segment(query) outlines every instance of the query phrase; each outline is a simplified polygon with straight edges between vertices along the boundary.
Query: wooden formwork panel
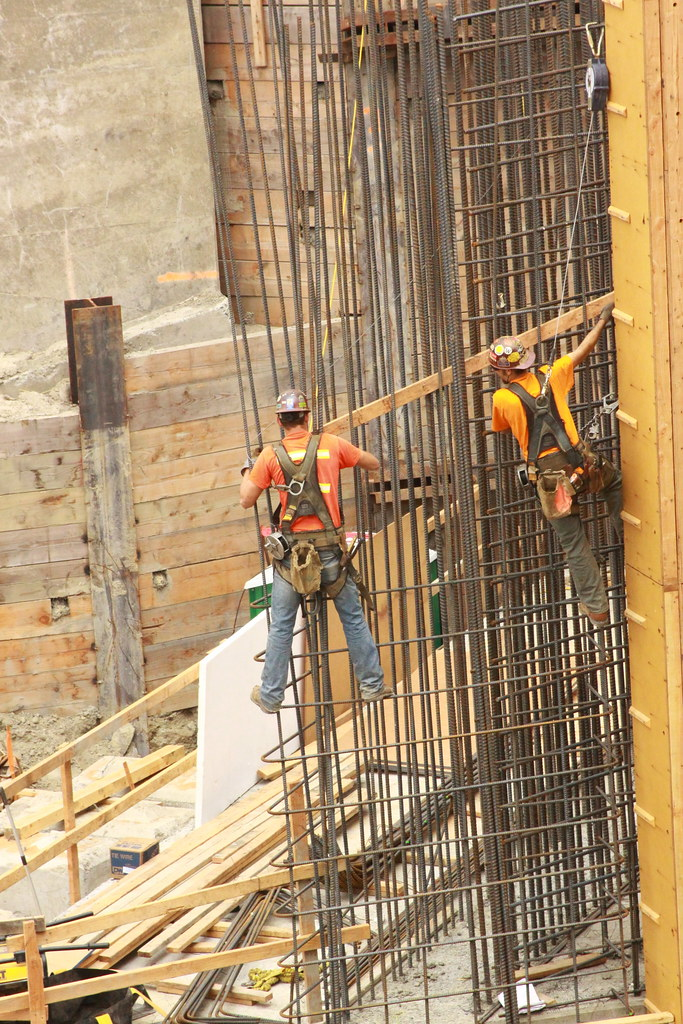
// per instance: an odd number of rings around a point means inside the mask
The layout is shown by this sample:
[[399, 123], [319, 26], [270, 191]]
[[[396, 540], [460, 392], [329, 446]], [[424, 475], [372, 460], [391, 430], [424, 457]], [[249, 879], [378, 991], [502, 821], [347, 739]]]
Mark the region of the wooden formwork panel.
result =
[[[242, 585], [260, 569], [259, 538], [253, 511], [245, 512], [239, 505], [240, 469], [245, 457], [244, 422], [255, 444], [258, 436], [256, 414], [252, 409], [251, 386], [262, 405], [259, 414], [263, 439], [276, 439], [271, 351], [279, 372], [284, 365], [282, 330], [238, 332], [234, 338], [226, 317], [226, 337], [191, 346], [125, 357], [125, 378], [128, 397], [139, 589], [146, 686], [154, 686], [195, 662], [248, 618], [249, 609]], [[0, 447], [5, 465], [0, 494], [0, 712], [29, 707], [66, 712], [76, 704], [97, 705], [97, 687], [79, 420], [76, 409], [59, 416], [0, 425]], [[340, 326], [335, 322], [330, 340], [332, 349], [338, 341]], [[346, 408], [345, 395], [337, 395], [339, 411]], [[243, 392], [248, 410], [240, 411]], [[242, 373], [237, 374], [236, 351]]]
[[675, 495], [683, 468], [680, 443], [681, 376], [677, 364], [683, 303], [681, 241], [681, 180], [680, 77], [681, 21], [666, 3], [618, 4], [610, 0], [605, 5], [607, 60], [612, 78], [608, 102], [616, 330], [625, 508], [625, 547], [637, 815], [647, 1006], [680, 1018], [683, 1011], [683, 777], [683, 747], [680, 589], [683, 522]]

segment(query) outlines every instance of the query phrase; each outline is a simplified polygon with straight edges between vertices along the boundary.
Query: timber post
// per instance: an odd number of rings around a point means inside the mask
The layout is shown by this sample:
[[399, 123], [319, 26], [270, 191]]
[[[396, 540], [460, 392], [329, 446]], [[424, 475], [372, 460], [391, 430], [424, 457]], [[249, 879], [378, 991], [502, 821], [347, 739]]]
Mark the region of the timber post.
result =
[[[78, 390], [88, 546], [98, 682], [98, 705], [101, 716], [107, 718], [144, 696], [145, 687], [138, 580], [138, 564], [132, 489], [132, 470], [124, 371], [124, 354], [120, 306], [94, 305], [71, 309], [74, 344], [74, 359]], [[148, 753], [146, 718], [136, 724], [135, 745], [139, 754]]]

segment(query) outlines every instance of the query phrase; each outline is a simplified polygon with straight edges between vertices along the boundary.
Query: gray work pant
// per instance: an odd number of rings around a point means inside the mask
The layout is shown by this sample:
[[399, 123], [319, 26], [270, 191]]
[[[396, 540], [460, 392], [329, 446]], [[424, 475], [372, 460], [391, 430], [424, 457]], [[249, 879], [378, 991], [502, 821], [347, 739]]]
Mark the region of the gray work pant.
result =
[[[563, 518], [549, 520], [557, 535], [567, 559], [567, 564], [579, 599], [585, 606], [590, 615], [601, 614], [608, 611], [608, 599], [598, 565], [585, 533], [579, 510], [578, 502], [574, 498], [572, 514]], [[604, 501], [618, 538], [622, 538], [623, 528], [620, 515], [623, 505], [621, 472], [610, 463], [605, 462], [605, 485], [595, 493]], [[557, 453], [539, 459], [539, 469], [559, 469]], [[560, 463], [565, 460], [560, 456]]]

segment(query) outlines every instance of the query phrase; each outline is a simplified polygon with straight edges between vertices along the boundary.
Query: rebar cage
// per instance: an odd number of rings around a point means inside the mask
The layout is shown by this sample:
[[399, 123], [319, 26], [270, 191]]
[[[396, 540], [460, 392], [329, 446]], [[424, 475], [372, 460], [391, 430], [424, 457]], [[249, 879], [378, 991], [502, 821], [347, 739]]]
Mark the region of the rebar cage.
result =
[[[579, 610], [563, 557], [531, 491], [518, 483], [513, 442], [489, 431], [493, 381], [478, 356], [494, 338], [538, 328], [539, 363], [574, 346], [593, 324], [585, 307], [611, 289], [605, 115], [587, 110], [582, 78], [589, 57], [584, 27], [602, 16], [599, 0], [398, 5], [315, 3], [296, 9], [276, 0], [267, 4], [271, 98], [266, 111], [250, 56], [249, 12], [239, 3], [224, 6], [232, 70], [229, 101], [204, 105], [213, 167], [222, 276], [236, 313], [233, 329], [246, 447], [263, 444], [260, 413], [283, 387], [302, 384], [313, 398], [316, 426], [359, 409], [349, 436], [380, 457], [379, 480], [356, 480], [345, 501], [347, 526], [365, 539], [358, 562], [377, 603], [370, 620], [394, 698], [362, 707], [333, 609], [325, 602], [306, 617], [308, 656], [294, 660], [287, 702], [297, 704], [300, 775], [292, 782], [286, 735], [268, 757], [282, 766], [283, 799], [272, 811], [286, 815], [289, 841], [278, 862], [312, 859], [316, 877], [284, 896], [292, 916], [294, 978], [286, 1015], [298, 1022], [317, 1009], [329, 1022], [394, 1020], [396, 1005], [413, 999], [412, 1020], [428, 1020], [435, 999], [449, 999], [456, 1019], [483, 1021], [503, 1005], [508, 1022], [528, 1013], [529, 989], [517, 1004], [521, 979], [545, 978], [544, 996], [580, 1015], [584, 1002], [616, 996], [626, 1004], [640, 990], [637, 879], [622, 554], [599, 504], [586, 499], [582, 515], [609, 594], [611, 622], [600, 643]], [[228, 140], [239, 143], [240, 186], [250, 197], [248, 214], [266, 322], [285, 325], [288, 342], [267, 352], [269, 394], [257, 394], [231, 211], [231, 187], [220, 162]], [[618, 461], [614, 416], [600, 401], [615, 388], [614, 343], [609, 328], [590, 362], [578, 370], [572, 405], [579, 429], [599, 426], [598, 450]], [[467, 968], [461, 977], [436, 977], [431, 967], [435, 945], [461, 951]], [[567, 310], [579, 310], [571, 328], [558, 335], [539, 328]], [[344, 928], [359, 921], [371, 925], [369, 941], [345, 943]], [[321, 948], [313, 954], [299, 948], [298, 935], [319, 928]], [[400, 979], [417, 973], [417, 987], [397, 994]]]

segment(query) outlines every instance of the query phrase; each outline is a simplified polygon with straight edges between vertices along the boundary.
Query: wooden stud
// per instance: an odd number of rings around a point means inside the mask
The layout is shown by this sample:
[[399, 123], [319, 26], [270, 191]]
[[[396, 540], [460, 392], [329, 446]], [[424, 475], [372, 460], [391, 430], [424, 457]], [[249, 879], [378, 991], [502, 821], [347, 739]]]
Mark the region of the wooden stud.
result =
[[[353, 426], [369, 423], [374, 419], [437, 391], [451, 384], [453, 380], [452, 367], [447, 367], [442, 370], [419, 380], [384, 397], [377, 399], [350, 413], [330, 421], [322, 427], [325, 431], [336, 434], [344, 433]], [[547, 340], [584, 322], [584, 307], [577, 307], [537, 327], [521, 333], [517, 336], [525, 347], [530, 347], [543, 340]], [[465, 370], [468, 375], [488, 367], [488, 350], [465, 359]], [[612, 300], [614, 293], [610, 292], [588, 303], [585, 309], [585, 317], [589, 318], [598, 314], [605, 304]]]
[[[193, 957], [182, 958], [170, 963], [122, 971], [113, 971], [109, 974], [77, 982], [52, 986], [45, 991], [45, 1001], [50, 1004], [74, 998], [79, 998], [140, 984], [150, 984], [170, 978], [194, 974], [291, 954], [291, 940], [274, 940], [267, 943], [261, 943], [213, 954], [204, 954]], [[14, 995], [0, 997], [0, 1020], [7, 1019], [9, 1014], [22, 1014], [29, 1009], [29, 997], [27, 992]], [[367, 923], [342, 928], [340, 938], [343, 944], [362, 942], [370, 938], [371, 930]], [[322, 941], [318, 932], [299, 936], [301, 944], [300, 949], [312, 951], [319, 948]]]
[[613, 102], [608, 101], [606, 108], [609, 112], [614, 114], [618, 116], [625, 117], [627, 116], [627, 109], [624, 105]]
[[629, 513], [624, 510], [622, 510], [620, 514], [622, 521], [631, 525], [638, 529], [642, 529], [642, 521], [638, 518]]
[[648, 728], [651, 728], [651, 717], [633, 706], [629, 706], [629, 715], [636, 721]]
[[626, 608], [624, 614], [627, 619], [635, 624], [643, 626], [647, 621], [646, 617], [638, 613], [627, 607]]
[[43, 966], [38, 947], [35, 923], [31, 920], [25, 920], [23, 927], [23, 935], [26, 960], [29, 1017], [31, 1024], [47, 1024], [48, 1019]]
[[634, 803], [634, 811], [638, 818], [651, 826], [655, 827], [655, 818], [653, 815], [646, 811], [636, 803]]
[[265, 26], [262, 0], [250, 0], [251, 18], [254, 51], [253, 56], [253, 62], [255, 67], [266, 67], [268, 63], [265, 32]]
[[630, 223], [631, 219], [630, 213], [614, 206], [610, 205], [608, 208], [608, 214], [612, 217], [625, 223]]
[[[27, 858], [28, 869], [33, 870], [67, 850], [75, 843], [89, 835], [127, 809], [142, 800], [168, 782], [194, 767], [196, 760], [196, 752], [192, 752], [172, 766], [125, 795], [105, 809], [100, 811], [86, 822], [65, 832], [62, 837]], [[3, 891], [24, 877], [24, 867], [20, 866], [0, 874], [0, 891]]]
[[639, 903], [639, 907], [643, 915], [647, 917], [655, 923], [659, 925], [660, 919], [660, 914], [651, 908], [641, 900]]
[[618, 409], [615, 414], [618, 421], [635, 430], [638, 430], [638, 420], [620, 409]]
[[[75, 828], [75, 822], [72, 765], [71, 760], [67, 760], [61, 767], [61, 790], [62, 794], [64, 831], [69, 832]], [[80, 883], [78, 845], [75, 841], [66, 851], [70, 902], [72, 904], [78, 901], [81, 895]]]
[[624, 312], [621, 310], [615, 307], [612, 314], [615, 321], [621, 322], [630, 327], [633, 327], [635, 322], [633, 316]]

